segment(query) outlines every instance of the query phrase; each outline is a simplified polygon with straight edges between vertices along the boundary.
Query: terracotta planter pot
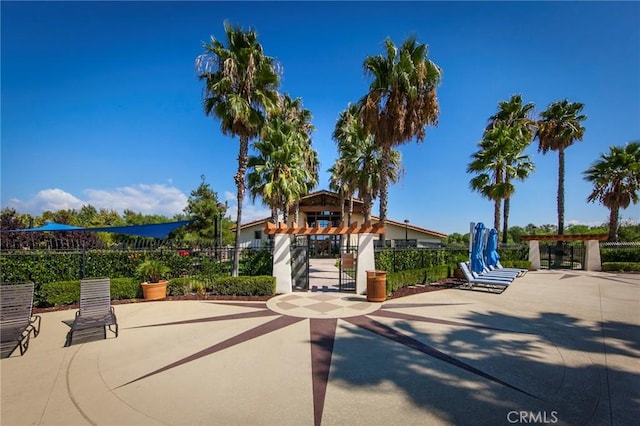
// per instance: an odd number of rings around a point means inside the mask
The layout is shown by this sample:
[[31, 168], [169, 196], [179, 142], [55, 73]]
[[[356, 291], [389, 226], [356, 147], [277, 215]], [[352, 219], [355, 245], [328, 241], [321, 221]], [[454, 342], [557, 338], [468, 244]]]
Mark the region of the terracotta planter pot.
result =
[[163, 280], [157, 283], [140, 283], [143, 291], [143, 295], [145, 300], [160, 300], [166, 298], [166, 289], [168, 282]]

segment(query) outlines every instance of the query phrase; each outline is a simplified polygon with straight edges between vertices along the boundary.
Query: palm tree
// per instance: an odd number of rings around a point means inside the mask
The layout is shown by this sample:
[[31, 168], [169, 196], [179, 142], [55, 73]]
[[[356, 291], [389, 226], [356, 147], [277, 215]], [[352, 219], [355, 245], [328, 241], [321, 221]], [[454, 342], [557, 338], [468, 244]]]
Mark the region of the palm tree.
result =
[[600, 154], [600, 159], [592, 164], [590, 168], [583, 172], [585, 180], [594, 184], [593, 192], [588, 197], [588, 202], [598, 201], [610, 210], [609, 227], [609, 241], [619, 241], [618, 235], [619, 219], [619, 210], [627, 208], [631, 203], [636, 204], [639, 200], [638, 191], [640, 187], [640, 141], [633, 141], [623, 147], [617, 146], [610, 147], [609, 154]]
[[[399, 48], [388, 38], [385, 42], [385, 55], [367, 56], [363, 65], [366, 73], [373, 78], [368, 93], [359, 101], [362, 108], [362, 119], [366, 129], [374, 136], [375, 144], [381, 148], [381, 176], [390, 176], [391, 152], [392, 148], [409, 142], [415, 138], [419, 142], [424, 141], [427, 125], [437, 125], [439, 110], [436, 91], [441, 79], [441, 69], [429, 59], [427, 45], [419, 43], [414, 36], [410, 36]], [[387, 217], [388, 203], [388, 181], [384, 177], [380, 183], [380, 220], [383, 225]], [[385, 234], [380, 236], [384, 245]]]
[[356, 104], [350, 104], [347, 109], [340, 114], [332, 137], [337, 141], [339, 156], [336, 164], [342, 180], [351, 188], [352, 194], [357, 190], [359, 198], [363, 200], [365, 222], [370, 221], [373, 202], [378, 195], [383, 181], [390, 181], [395, 184], [401, 177], [403, 172], [401, 165], [401, 155], [399, 151], [391, 149], [389, 155], [389, 163], [387, 169], [387, 179], [383, 179], [380, 149], [376, 143], [373, 136], [367, 132], [361, 119], [361, 111]]
[[581, 141], [584, 135], [585, 128], [581, 124], [587, 117], [580, 113], [584, 107], [583, 103], [571, 102], [565, 99], [561, 101], [550, 104], [548, 108], [540, 114], [535, 135], [539, 142], [538, 150], [544, 154], [550, 151], [557, 151], [559, 163], [558, 172], [557, 209], [558, 217], [558, 235], [564, 235], [564, 195], [565, 161], [565, 150], [576, 141]]
[[[317, 186], [319, 178], [319, 169], [320, 165], [317, 152], [312, 146], [312, 141], [311, 134], [314, 130], [311, 120], [312, 116], [310, 111], [304, 108], [300, 98], [293, 99], [286, 94], [280, 97], [280, 110], [283, 118], [289, 122], [300, 135], [301, 150], [303, 157], [303, 166], [306, 170], [308, 174], [308, 178], [306, 182], [306, 189], [299, 195], [301, 197], [309, 193]], [[299, 198], [295, 200], [294, 209], [294, 222], [297, 223], [299, 218]]]
[[[342, 222], [345, 218], [344, 206], [346, 198], [353, 199], [354, 190], [351, 185], [349, 177], [349, 172], [347, 168], [347, 164], [343, 159], [339, 159], [327, 170], [330, 174], [329, 183], [329, 189], [338, 193], [340, 202], [340, 216]], [[351, 210], [349, 214], [347, 225], [350, 225], [351, 217]], [[352, 204], [350, 201], [350, 207]]]
[[264, 128], [262, 138], [253, 144], [257, 154], [250, 156], [248, 163], [249, 168], [248, 183], [253, 200], [259, 195], [265, 204], [270, 206], [274, 223], [277, 221], [278, 211], [282, 211], [284, 223], [288, 222], [288, 215], [289, 209], [295, 201], [308, 192], [309, 181], [313, 179], [305, 165], [305, 150], [309, 149], [302, 133], [298, 132], [291, 122], [285, 121], [284, 117], [278, 116], [270, 119], [268, 125]]
[[[521, 94], [516, 95], [512, 95], [509, 101], [500, 101], [498, 105], [498, 111], [490, 117], [489, 122], [485, 131], [488, 131], [502, 124], [512, 128], [516, 129], [513, 150], [507, 158], [507, 169], [504, 177], [507, 184], [513, 178], [524, 181], [535, 168], [528, 155], [522, 155], [523, 151], [529, 146], [533, 139], [535, 127], [535, 122], [532, 117], [534, 107], [533, 103], [523, 104], [523, 99]], [[510, 210], [510, 204], [511, 192], [504, 200], [502, 242], [506, 244], [508, 235], [508, 222]]]
[[494, 202], [494, 228], [500, 229], [501, 211], [502, 200], [511, 195], [513, 191], [512, 184], [506, 182], [505, 177], [508, 160], [506, 155], [513, 150], [513, 137], [517, 131], [501, 123], [500, 125], [485, 131], [483, 139], [478, 144], [480, 149], [471, 156], [472, 160], [467, 167], [467, 173], [476, 173], [470, 182], [470, 188], [485, 197]]
[[245, 176], [247, 168], [249, 141], [258, 135], [265, 119], [265, 114], [269, 111], [277, 108], [279, 77], [274, 59], [264, 55], [263, 49], [258, 40], [257, 33], [251, 29], [244, 31], [240, 28], [235, 28], [225, 21], [224, 26], [227, 46], [212, 36], [210, 42], [202, 44], [205, 52], [197, 57], [196, 64], [200, 80], [205, 82], [203, 98], [203, 106], [205, 114], [220, 119], [222, 134], [239, 137], [238, 169], [234, 177], [237, 189], [237, 209], [236, 230], [232, 276], [237, 276], [239, 267], [240, 227], [242, 220], [242, 205], [245, 193]]

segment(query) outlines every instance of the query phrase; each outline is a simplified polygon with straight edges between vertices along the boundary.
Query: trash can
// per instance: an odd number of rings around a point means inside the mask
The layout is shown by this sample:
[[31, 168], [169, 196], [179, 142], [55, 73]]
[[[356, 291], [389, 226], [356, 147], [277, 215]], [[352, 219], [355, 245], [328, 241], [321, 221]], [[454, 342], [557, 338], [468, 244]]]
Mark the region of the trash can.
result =
[[386, 276], [387, 272], [383, 270], [377, 270], [373, 271], [366, 271], [367, 275], [367, 301], [372, 302], [382, 302], [386, 300]]

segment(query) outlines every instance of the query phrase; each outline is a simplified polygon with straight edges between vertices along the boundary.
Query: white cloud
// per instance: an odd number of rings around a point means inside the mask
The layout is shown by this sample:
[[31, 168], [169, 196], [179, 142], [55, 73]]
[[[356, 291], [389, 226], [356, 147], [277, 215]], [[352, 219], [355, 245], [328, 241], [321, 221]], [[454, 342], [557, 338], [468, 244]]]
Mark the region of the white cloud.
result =
[[162, 184], [140, 184], [136, 185], [111, 189], [88, 189], [84, 191], [86, 199], [81, 199], [59, 188], [46, 189], [39, 192], [32, 198], [25, 201], [15, 199], [9, 200], [9, 205], [22, 212], [38, 215], [47, 210], [56, 211], [64, 209], [79, 209], [84, 205], [89, 204], [98, 209], [117, 210], [121, 215], [125, 209], [144, 214], [157, 214], [170, 217], [176, 214], [182, 213], [187, 203], [188, 197], [177, 188]]
[[25, 201], [14, 199], [9, 200], [9, 205], [15, 208], [20, 212], [24, 212], [38, 215], [47, 210], [54, 211], [69, 209], [79, 209], [86, 203], [69, 193], [57, 188], [40, 190], [32, 199]]
[[[138, 184], [112, 189], [87, 189], [83, 191], [84, 199], [79, 198], [72, 194], [58, 188], [46, 189], [38, 192], [32, 199], [24, 200], [13, 199], [9, 201], [9, 207], [13, 207], [21, 213], [29, 213], [33, 215], [40, 215], [45, 211], [55, 211], [67, 209], [74, 209], [78, 210], [84, 205], [90, 204], [97, 209], [114, 210], [121, 214], [126, 210], [144, 214], [156, 214], [171, 217], [176, 214], [182, 213], [187, 204], [188, 196], [175, 187], [163, 184]], [[242, 222], [245, 223], [270, 216], [269, 209], [252, 203], [249, 197], [245, 197], [243, 204]], [[224, 191], [224, 198], [228, 204], [227, 217], [235, 221], [237, 213], [236, 194], [230, 191]]]

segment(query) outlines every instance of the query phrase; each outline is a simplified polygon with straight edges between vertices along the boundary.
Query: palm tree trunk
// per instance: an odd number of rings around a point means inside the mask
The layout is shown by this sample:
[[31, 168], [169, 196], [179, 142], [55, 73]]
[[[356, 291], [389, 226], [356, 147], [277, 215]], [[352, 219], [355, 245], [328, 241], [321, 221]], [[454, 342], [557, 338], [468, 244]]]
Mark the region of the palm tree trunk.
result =
[[363, 197], [363, 218], [365, 223], [370, 222], [371, 218], [372, 198], [371, 195], [368, 194]]
[[559, 156], [558, 179], [557, 207], [558, 219], [558, 234], [563, 236], [564, 232], [564, 187], [565, 165], [564, 151], [561, 147], [558, 152]]
[[619, 208], [615, 207], [610, 209], [609, 228], [609, 234], [608, 241], [613, 242], [618, 242], [619, 240], [618, 234], [619, 218]]
[[[557, 202], [558, 224], [558, 235], [564, 235], [564, 180], [565, 170], [564, 151], [561, 147], [558, 151], [559, 164], [558, 171], [558, 185]], [[564, 256], [563, 243], [561, 240], [556, 243], [555, 260], [554, 264], [556, 268], [560, 268], [562, 265]]]
[[349, 202], [348, 219], [348, 226], [350, 226], [352, 221], [352, 217], [354, 204], [354, 198], [352, 193], [349, 198]]
[[[385, 145], [382, 150], [380, 177], [380, 222], [383, 227], [387, 218], [388, 202], [388, 181], [391, 153], [391, 146]], [[383, 247], [385, 246], [386, 234], [380, 234], [380, 238]]]
[[288, 225], [289, 212], [289, 209], [285, 202], [282, 207], [283, 217], [283, 223], [286, 225]]
[[502, 242], [503, 244], [507, 244], [508, 230], [508, 222], [510, 210], [510, 199], [509, 197], [504, 199], [503, 221]]
[[299, 206], [300, 208], [299, 200], [296, 200], [294, 207], [294, 221], [297, 225], [298, 224], [299, 218]]
[[493, 225], [496, 230], [499, 230], [500, 228], [501, 205], [502, 201], [501, 199], [496, 199], [494, 202], [494, 225]]
[[236, 230], [232, 272], [232, 276], [237, 278], [239, 270], [240, 246], [240, 238], [242, 218], [242, 208], [245, 192], [245, 178], [248, 160], [248, 137], [244, 136], [240, 136], [240, 145], [238, 159], [238, 170], [234, 178], [237, 188], [237, 211]]

